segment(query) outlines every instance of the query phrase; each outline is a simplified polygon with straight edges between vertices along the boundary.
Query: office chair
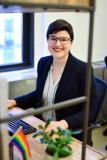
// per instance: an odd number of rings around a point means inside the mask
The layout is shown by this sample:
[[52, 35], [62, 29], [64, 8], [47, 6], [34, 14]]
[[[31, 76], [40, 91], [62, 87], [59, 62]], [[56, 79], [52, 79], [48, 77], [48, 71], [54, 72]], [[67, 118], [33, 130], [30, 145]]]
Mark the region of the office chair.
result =
[[95, 120], [96, 118], [95, 122], [97, 119], [99, 113], [101, 109], [102, 111], [102, 105], [104, 101], [105, 95], [106, 97], [107, 89], [107, 83], [103, 80], [97, 77], [95, 77], [96, 82], [96, 86], [97, 98], [97, 109], [96, 116]]
[[[94, 128], [101, 127], [102, 124], [96, 121], [99, 113], [102, 108], [102, 105], [104, 101], [105, 96], [107, 92], [107, 83], [103, 80], [95, 76], [96, 86], [97, 100], [97, 106], [96, 110], [97, 110], [95, 117], [95, 121], [90, 124], [89, 124], [88, 128], [89, 134], [92, 134], [92, 131]], [[74, 134], [76, 135], [81, 134], [83, 133], [83, 129], [76, 129], [78, 130], [74, 130]], [[92, 146], [93, 144], [92, 145], [90, 141], [89, 143], [91, 144], [88, 144]]]
[[102, 110], [102, 107], [104, 100], [105, 97], [107, 92], [107, 83], [103, 80], [96, 76], [95, 75], [96, 86], [97, 100], [97, 107], [96, 111], [97, 109], [96, 114], [95, 121], [90, 124], [88, 128], [91, 129], [93, 129], [101, 126], [103, 122], [98, 122], [97, 119], [98, 116], [100, 111]]
[[[103, 135], [106, 136], [107, 136], [107, 128], [103, 131]], [[107, 56], [105, 56], [104, 61], [106, 65], [107, 68]], [[107, 150], [107, 144], [105, 147], [105, 150]]]
[[104, 61], [106, 65], [107, 68], [107, 56], [105, 56]]
[[[98, 122], [96, 121], [98, 116], [100, 112], [103, 108], [102, 108], [105, 96], [106, 96], [107, 90], [107, 83], [103, 80], [97, 77], [95, 77], [96, 85], [97, 100], [97, 110], [96, 114], [95, 121], [90, 124], [89, 129], [90, 130], [92, 131], [94, 128], [101, 127], [103, 123], [102, 122]], [[105, 151], [107, 148], [107, 146], [105, 146]]]
[[95, 117], [96, 115], [95, 120], [95, 121], [90, 124], [88, 128], [90, 129], [88, 130], [91, 130], [95, 128], [101, 127], [103, 124], [104, 123], [106, 122], [101, 122], [97, 121], [98, 116], [100, 112], [100, 110], [101, 112], [103, 108], [102, 108], [105, 97], [107, 93], [107, 83], [103, 80], [98, 77], [95, 76], [96, 86], [97, 100], [97, 110], [96, 108], [97, 111]]

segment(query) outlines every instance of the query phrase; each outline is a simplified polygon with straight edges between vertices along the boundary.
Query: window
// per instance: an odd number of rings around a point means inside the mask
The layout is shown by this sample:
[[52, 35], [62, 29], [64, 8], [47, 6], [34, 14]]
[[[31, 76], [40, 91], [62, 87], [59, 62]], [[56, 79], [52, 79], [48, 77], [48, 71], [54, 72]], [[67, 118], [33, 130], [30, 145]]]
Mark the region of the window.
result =
[[34, 26], [33, 18], [33, 14], [29, 13], [23, 13], [25, 14], [19, 13], [2, 13], [4, 14], [0, 14], [0, 21], [1, 19], [0, 26], [1, 26], [0, 33], [0, 71], [3, 71], [21, 69], [31, 67], [33, 67], [34, 62], [33, 61], [33, 24]]

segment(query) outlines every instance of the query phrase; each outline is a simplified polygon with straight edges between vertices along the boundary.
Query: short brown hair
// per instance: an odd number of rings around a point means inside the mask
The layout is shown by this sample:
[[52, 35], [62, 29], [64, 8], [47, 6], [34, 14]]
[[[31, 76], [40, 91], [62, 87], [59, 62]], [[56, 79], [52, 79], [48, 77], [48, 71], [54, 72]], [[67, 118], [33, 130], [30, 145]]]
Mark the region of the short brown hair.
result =
[[53, 33], [57, 33], [57, 32], [65, 30], [66, 31], [67, 31], [70, 36], [71, 41], [73, 41], [74, 37], [74, 34], [72, 25], [66, 21], [62, 19], [58, 19], [56, 20], [49, 25], [46, 36], [48, 41], [49, 37], [49, 35]]

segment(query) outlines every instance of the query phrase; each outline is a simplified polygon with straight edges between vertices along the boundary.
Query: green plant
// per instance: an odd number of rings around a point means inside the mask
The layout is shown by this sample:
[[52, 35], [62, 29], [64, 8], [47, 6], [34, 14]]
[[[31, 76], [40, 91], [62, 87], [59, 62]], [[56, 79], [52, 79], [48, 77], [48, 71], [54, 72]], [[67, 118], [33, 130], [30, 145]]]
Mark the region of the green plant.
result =
[[59, 157], [66, 157], [72, 154], [72, 148], [68, 145], [71, 144], [73, 140], [72, 135], [72, 131], [71, 131], [67, 129], [63, 129], [59, 127], [58, 126], [57, 130], [51, 130], [50, 132], [46, 132], [46, 130], [50, 122], [51, 121], [47, 121], [45, 125], [45, 126], [40, 125], [39, 127], [40, 131], [39, 133], [33, 135], [33, 137], [35, 137], [39, 135], [40, 137], [41, 144], [42, 143], [47, 144], [46, 151], [48, 154], [53, 156], [53, 160], [58, 160]]

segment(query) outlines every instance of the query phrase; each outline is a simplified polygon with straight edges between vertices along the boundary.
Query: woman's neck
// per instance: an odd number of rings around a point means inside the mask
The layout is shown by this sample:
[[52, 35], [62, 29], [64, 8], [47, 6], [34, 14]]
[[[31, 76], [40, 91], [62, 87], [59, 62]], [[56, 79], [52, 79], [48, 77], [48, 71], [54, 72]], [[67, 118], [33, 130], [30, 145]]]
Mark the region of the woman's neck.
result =
[[67, 63], [68, 55], [66, 58], [60, 59], [53, 59], [53, 70], [52, 68], [53, 82], [55, 83], [59, 78], [62, 74], [65, 67], [66, 61]]
[[68, 54], [66, 57], [62, 58], [53, 58], [53, 67], [57, 68], [55, 67], [62, 67], [60, 68], [64, 67], [67, 61], [68, 57]]

